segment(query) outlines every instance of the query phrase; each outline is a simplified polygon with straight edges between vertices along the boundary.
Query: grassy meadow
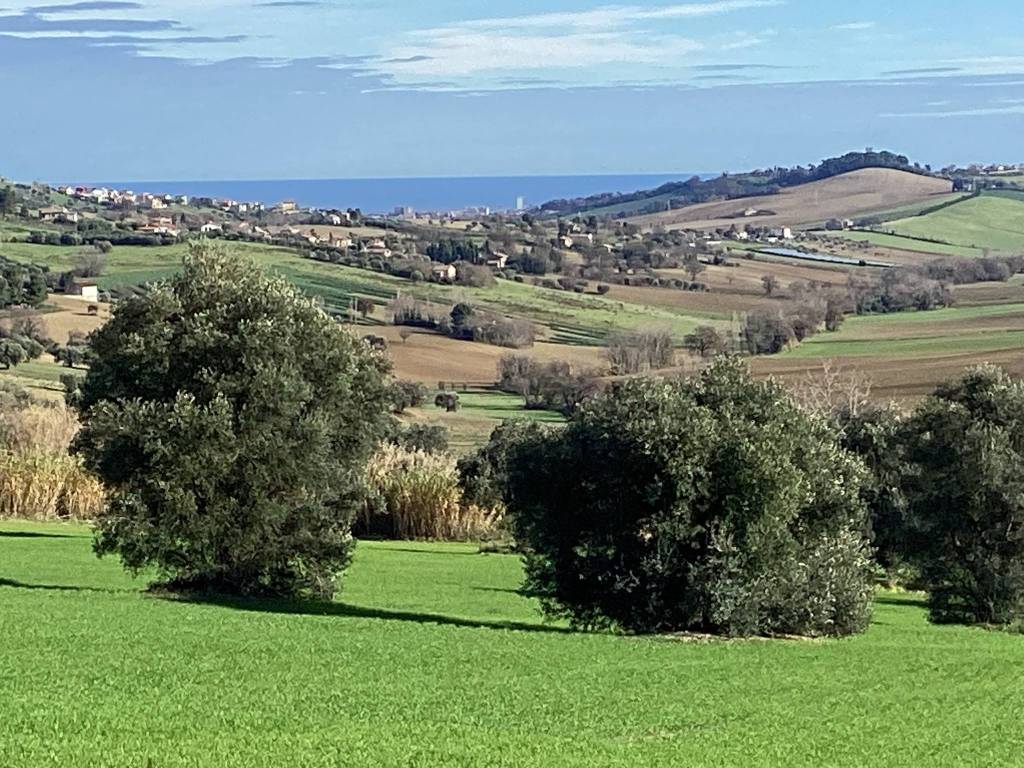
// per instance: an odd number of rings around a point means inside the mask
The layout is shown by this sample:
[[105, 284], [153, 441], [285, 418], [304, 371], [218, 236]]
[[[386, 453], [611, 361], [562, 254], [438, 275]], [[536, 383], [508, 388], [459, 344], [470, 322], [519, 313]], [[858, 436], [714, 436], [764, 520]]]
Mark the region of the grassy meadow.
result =
[[514, 555], [481, 555], [467, 545], [362, 542], [337, 602], [313, 606], [266, 602], [188, 603], [148, 595], [111, 560], [95, 560], [86, 529], [74, 526], [0, 523], [0, 678], [0, 751], [4, 768], [138, 766], [304, 766], [781, 766], [1019, 766], [1024, 699], [1018, 690], [1024, 667], [1020, 635], [927, 624], [919, 598], [907, 594], [880, 593], [869, 632], [852, 639], [819, 641], [712, 641], [575, 632], [541, 619], [535, 602], [518, 594], [522, 569]]
[[932, 239], [956, 245], [997, 251], [1014, 252], [1024, 249], [1024, 202], [1010, 197], [995, 195], [981, 195], [963, 201], [930, 214], [889, 221], [884, 226], [885, 230], [904, 237]]

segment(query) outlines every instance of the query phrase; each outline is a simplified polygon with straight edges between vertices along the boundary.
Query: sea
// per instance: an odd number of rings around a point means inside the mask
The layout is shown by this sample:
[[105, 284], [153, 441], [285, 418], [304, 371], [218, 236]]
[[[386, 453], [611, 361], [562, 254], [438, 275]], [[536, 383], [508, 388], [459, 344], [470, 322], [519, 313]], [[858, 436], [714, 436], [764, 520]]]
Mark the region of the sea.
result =
[[659, 174], [535, 176], [380, 178], [295, 180], [191, 181], [122, 181], [88, 182], [83, 186], [128, 189], [138, 193], [185, 195], [270, 204], [291, 199], [301, 206], [328, 209], [358, 208], [365, 213], [387, 213], [406, 207], [425, 212], [442, 212], [485, 207], [495, 211], [515, 210], [520, 197], [526, 208], [535, 207], [551, 200], [582, 197], [605, 192], [625, 193], [654, 188], [666, 182], [685, 180], [699, 174], [687, 173]]

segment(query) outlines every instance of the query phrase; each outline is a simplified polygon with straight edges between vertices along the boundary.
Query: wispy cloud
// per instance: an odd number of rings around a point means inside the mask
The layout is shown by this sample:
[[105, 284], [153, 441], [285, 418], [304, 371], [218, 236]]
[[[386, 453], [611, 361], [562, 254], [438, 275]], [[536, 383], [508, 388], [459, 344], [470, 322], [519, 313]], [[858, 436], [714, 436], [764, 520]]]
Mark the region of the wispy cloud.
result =
[[989, 116], [1024, 114], [1024, 104], [997, 107], [977, 107], [954, 110], [918, 112], [884, 113], [878, 117], [887, 118], [921, 118], [942, 119], [966, 117]]
[[863, 21], [856, 21], [833, 25], [831, 29], [836, 30], [859, 31], [872, 29], [877, 26], [877, 22], [865, 20]]
[[[380, 72], [402, 81], [464, 78], [469, 86], [519, 87], [511, 80], [532, 72], [544, 72], [546, 79], [586, 83], [588, 70], [612, 66], [684, 69], [692, 53], [706, 49], [712, 43], [676, 27], [664, 27], [665, 23], [781, 6], [781, 0], [720, 0], [713, 2], [678, 4], [666, 6], [602, 6], [575, 13], [558, 11], [525, 15], [470, 19], [438, 27], [414, 31], [377, 62]], [[724, 50], [755, 46], [764, 39], [764, 33], [757, 35], [740, 32], [729, 36], [716, 46]], [[600, 79], [608, 80], [606, 71]]]
[[905, 69], [889, 70], [881, 73], [882, 76], [904, 76], [935, 75], [952, 74], [964, 71], [961, 67], [945, 66], [939, 67], [926, 67]]

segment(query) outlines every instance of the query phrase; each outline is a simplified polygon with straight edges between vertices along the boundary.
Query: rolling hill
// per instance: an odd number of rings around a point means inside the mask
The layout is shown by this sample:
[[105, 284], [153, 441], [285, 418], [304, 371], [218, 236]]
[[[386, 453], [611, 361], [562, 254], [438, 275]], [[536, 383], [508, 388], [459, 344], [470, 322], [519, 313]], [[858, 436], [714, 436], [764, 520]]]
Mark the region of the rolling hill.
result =
[[[877, 211], [934, 199], [939, 202], [952, 191], [952, 181], [893, 169], [873, 168], [859, 170], [787, 189], [775, 195], [742, 198], [698, 204], [660, 213], [633, 217], [627, 220], [640, 225], [661, 225], [672, 228], [711, 229], [747, 224], [759, 226], [792, 226], [811, 225], [832, 218], [849, 218]], [[742, 215], [746, 209], [758, 210], [758, 214], [750, 216]]]

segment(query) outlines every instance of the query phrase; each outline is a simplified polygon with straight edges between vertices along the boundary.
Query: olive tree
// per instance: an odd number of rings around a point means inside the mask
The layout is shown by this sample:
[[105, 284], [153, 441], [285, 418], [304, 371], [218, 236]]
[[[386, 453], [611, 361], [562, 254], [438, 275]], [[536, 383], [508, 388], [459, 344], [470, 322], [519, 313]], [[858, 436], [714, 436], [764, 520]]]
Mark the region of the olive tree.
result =
[[635, 632], [692, 631], [741, 636], [757, 634], [845, 635], [863, 630], [867, 625], [873, 588], [867, 510], [859, 492], [866, 476], [862, 462], [836, 445], [834, 433], [824, 419], [804, 412], [776, 383], [754, 381], [739, 361], [722, 358], [695, 380], [629, 380], [585, 403], [566, 428], [542, 430], [535, 426], [517, 438], [503, 437], [510, 447], [504, 464], [505, 498], [518, 542], [526, 551], [527, 589], [539, 597], [546, 611], [582, 626], [616, 626]]
[[1024, 619], [1024, 383], [991, 366], [970, 370], [962, 379], [943, 385], [918, 408], [911, 420], [907, 458], [913, 467], [906, 482], [912, 535], [911, 546], [929, 590], [929, 609], [933, 622], [1007, 624]]
[[266, 276], [247, 261], [230, 257], [207, 243], [193, 247], [180, 274], [145, 295], [120, 302], [110, 322], [92, 335], [92, 365], [75, 400], [84, 424], [75, 447], [109, 490], [108, 506], [96, 521], [95, 548], [99, 555], [117, 554], [132, 572], [151, 567], [174, 588], [241, 594], [331, 596], [337, 575], [349, 564], [353, 546], [351, 523], [360, 501], [362, 468], [388, 426], [386, 364], [380, 355], [349, 333], [284, 280]]

